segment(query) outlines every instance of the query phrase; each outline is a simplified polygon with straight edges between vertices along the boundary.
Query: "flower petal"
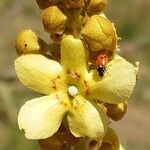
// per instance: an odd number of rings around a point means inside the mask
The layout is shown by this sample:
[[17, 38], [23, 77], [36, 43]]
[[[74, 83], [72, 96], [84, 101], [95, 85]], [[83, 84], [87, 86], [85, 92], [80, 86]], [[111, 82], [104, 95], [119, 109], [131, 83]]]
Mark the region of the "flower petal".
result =
[[85, 47], [84, 43], [79, 39], [76, 39], [72, 36], [70, 35], [68, 36], [62, 40], [61, 47], [61, 63], [63, 67], [67, 72], [68, 74], [69, 72], [73, 75], [74, 73], [74, 77], [79, 74], [80, 75], [84, 75], [85, 72], [87, 72], [88, 63], [87, 58], [88, 60], [88, 52], [86, 48]]
[[91, 98], [100, 100], [104, 102], [111, 103], [120, 103], [128, 99], [130, 96], [132, 92], [136, 82], [136, 73], [135, 68], [132, 64], [128, 62], [120, 56], [116, 55], [115, 57], [107, 66], [104, 76], [101, 78], [98, 74], [97, 70], [94, 70], [91, 74], [91, 78], [96, 82], [90, 87], [89, 92], [89, 97]]
[[[68, 105], [61, 100], [58, 95], [59, 94], [53, 94], [50, 96], [46, 96], [39, 98], [34, 99], [27, 102], [23, 105], [19, 113], [18, 118], [18, 122], [20, 130], [22, 130], [25, 132], [25, 136], [29, 139], [42, 139], [47, 138], [54, 134], [58, 129], [65, 114], [68, 109]], [[61, 96], [61, 97], [65, 98], [67, 97]]]
[[86, 136], [91, 138], [92, 139], [97, 140], [101, 140], [102, 138], [105, 134], [107, 129], [108, 123], [108, 119], [106, 115], [93, 103], [92, 103], [80, 96], [78, 96], [73, 100], [73, 104], [72, 108], [69, 113], [67, 118], [68, 120], [69, 126], [72, 133], [75, 137], [84, 137]]
[[51, 60], [41, 55], [37, 54], [27, 54], [29, 55], [25, 55], [21, 56], [15, 60], [15, 67], [17, 75], [21, 82], [28, 87], [38, 92], [45, 94], [49, 94], [50, 92], [54, 92], [59, 89], [61, 89], [61, 91], [64, 87], [64, 85], [62, 85], [63, 81], [62, 81], [64, 77], [62, 71], [63, 73], [62, 68], [58, 62]]

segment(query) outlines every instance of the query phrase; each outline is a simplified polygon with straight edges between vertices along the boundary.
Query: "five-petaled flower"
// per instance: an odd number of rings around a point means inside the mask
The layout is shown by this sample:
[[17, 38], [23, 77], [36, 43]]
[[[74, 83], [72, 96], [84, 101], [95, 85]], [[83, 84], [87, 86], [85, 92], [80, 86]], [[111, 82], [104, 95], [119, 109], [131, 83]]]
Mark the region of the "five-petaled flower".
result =
[[97, 70], [90, 70], [88, 64], [88, 51], [85, 46], [83, 41], [79, 39], [75, 39], [73, 36], [69, 35], [62, 40], [61, 45], [61, 62], [59, 63], [56, 61], [49, 59], [44, 56], [40, 54], [26, 54], [21, 56], [15, 60], [15, 67], [17, 75], [23, 84], [37, 92], [44, 94], [45, 96], [31, 100], [25, 103], [22, 107], [19, 113], [18, 120], [19, 128], [25, 132], [25, 136], [30, 139], [42, 139], [47, 138], [51, 136], [56, 133], [61, 124], [63, 118], [66, 117], [68, 122], [69, 127], [72, 134], [76, 137], [89, 137], [95, 140], [101, 140], [106, 133], [108, 127], [109, 121], [107, 116], [98, 106], [95, 102], [105, 102], [113, 104], [121, 103], [129, 98], [135, 85], [136, 79], [136, 68], [131, 64], [121, 57], [115, 54], [112, 60], [108, 63], [107, 68], [107, 73], [102, 77], [99, 76]]

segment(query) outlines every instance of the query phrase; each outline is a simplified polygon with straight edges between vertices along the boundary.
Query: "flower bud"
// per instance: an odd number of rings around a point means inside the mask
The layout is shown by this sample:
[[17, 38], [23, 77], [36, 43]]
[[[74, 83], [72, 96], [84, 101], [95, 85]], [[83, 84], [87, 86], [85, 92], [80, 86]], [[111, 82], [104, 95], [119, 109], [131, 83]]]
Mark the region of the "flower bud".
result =
[[51, 7], [50, 7], [44, 10], [42, 14], [42, 20], [45, 31], [51, 33], [55, 33], [62, 32], [64, 30], [67, 18], [58, 8], [57, 6], [53, 6]]
[[18, 54], [19, 55], [29, 53], [45, 53], [48, 49], [48, 44], [45, 42], [40, 38], [31, 30], [25, 30], [21, 32], [17, 37], [15, 43], [15, 47]]
[[87, 12], [89, 12], [87, 13], [91, 15], [97, 13], [98, 13], [103, 11], [107, 4], [107, 0], [91, 0], [91, 2]]
[[124, 116], [127, 111], [128, 102], [126, 100], [125, 102], [117, 104], [110, 104], [106, 103], [104, 104], [107, 109], [107, 113], [106, 113], [112, 120], [117, 121], [121, 120]]
[[65, 7], [70, 9], [73, 8], [79, 8], [83, 7], [84, 4], [84, 0], [64, 0], [64, 3]]
[[94, 15], [88, 20], [81, 32], [83, 38], [89, 47], [91, 51], [95, 51], [106, 50], [110, 51], [114, 53], [116, 51], [117, 47], [117, 43], [118, 37], [117, 37], [115, 28], [113, 23], [110, 22], [106, 17], [97, 15]]

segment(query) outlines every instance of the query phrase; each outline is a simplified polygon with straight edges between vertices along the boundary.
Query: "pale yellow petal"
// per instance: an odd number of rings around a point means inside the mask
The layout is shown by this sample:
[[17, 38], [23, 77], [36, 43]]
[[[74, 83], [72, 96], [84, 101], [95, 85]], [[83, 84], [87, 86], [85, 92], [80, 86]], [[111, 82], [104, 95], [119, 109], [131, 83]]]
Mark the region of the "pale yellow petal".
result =
[[80, 76], [85, 74], [87, 71], [88, 62], [87, 64], [88, 54], [88, 52], [84, 44], [80, 39], [76, 39], [72, 36], [70, 35], [63, 39], [62, 43], [61, 44], [61, 63], [63, 67], [68, 74], [74, 78], [80, 77]]
[[69, 126], [72, 133], [75, 137], [89, 137], [92, 139], [97, 140], [101, 140], [105, 134], [107, 130], [108, 124], [108, 119], [106, 115], [93, 103], [89, 102], [91, 101], [86, 100], [81, 96], [77, 96], [72, 102], [72, 108], [69, 113], [67, 118], [68, 120]]
[[25, 135], [28, 139], [42, 139], [47, 138], [54, 134], [58, 129], [60, 125], [62, 120], [68, 109], [68, 106], [66, 102], [65, 104], [62, 100], [66, 98], [67, 101], [67, 99], [66, 97], [56, 94], [52, 94], [52, 95], [34, 99], [27, 102], [23, 105], [19, 113], [18, 118], [18, 122], [20, 130], [24, 131]]
[[90, 74], [92, 79], [96, 82], [94, 83], [93, 84], [89, 89], [89, 98], [93, 99], [97, 99], [108, 103], [120, 103], [126, 100], [130, 97], [134, 87], [136, 83], [136, 73], [135, 68], [132, 64], [128, 62], [120, 56], [116, 55], [114, 59], [107, 65], [105, 73], [103, 77], [100, 77], [98, 74], [97, 70], [95, 70]]
[[37, 54], [27, 54], [29, 55], [25, 55], [21, 56], [15, 60], [15, 67], [17, 75], [21, 82], [28, 87], [38, 92], [45, 94], [50, 94], [51, 92], [55, 92], [56, 90], [61, 89], [61, 91], [64, 87], [63, 78], [64, 78], [62, 68], [58, 62], [51, 60], [41, 55]]

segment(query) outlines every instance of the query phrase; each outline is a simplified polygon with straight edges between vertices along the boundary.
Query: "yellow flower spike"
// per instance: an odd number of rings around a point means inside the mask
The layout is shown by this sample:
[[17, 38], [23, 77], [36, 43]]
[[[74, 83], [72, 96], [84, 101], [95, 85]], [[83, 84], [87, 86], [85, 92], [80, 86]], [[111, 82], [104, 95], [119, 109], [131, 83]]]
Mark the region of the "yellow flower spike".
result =
[[48, 44], [45, 42], [40, 38], [31, 30], [25, 30], [21, 32], [17, 37], [15, 43], [15, 47], [18, 54], [19, 55], [30, 53], [46, 53], [48, 50]]
[[102, 142], [101, 148], [98, 150], [123, 150], [123, 148], [117, 135], [113, 129], [112, 128], [108, 128], [106, 135], [103, 137]]
[[95, 99], [112, 104], [122, 103], [122, 102], [126, 100], [130, 97], [134, 87], [136, 83], [136, 74], [135, 67], [130, 63], [121, 57], [117, 55], [115, 55], [113, 60], [108, 63], [105, 74], [104, 75], [102, 78], [100, 78], [96, 69], [89, 74], [87, 78], [87, 80], [91, 81], [91, 86], [89, 87], [88, 96], [89, 99]]
[[112, 51], [110, 52], [115, 53], [117, 48], [117, 43], [118, 37], [117, 37], [115, 28], [113, 24], [105, 17], [98, 15], [93, 15], [88, 21], [85, 26], [82, 30], [81, 33], [83, 37], [83, 38], [89, 47], [91, 51], [96, 51], [105, 50]]
[[58, 93], [54, 93], [49, 96], [45, 96], [31, 100], [25, 103], [20, 110], [18, 117], [18, 123], [20, 130], [24, 131], [25, 135], [28, 139], [44, 139], [49, 137], [55, 133], [58, 129], [61, 124], [62, 120], [69, 108], [69, 106], [68, 105], [64, 105], [64, 97], [67, 102], [67, 96], [64, 96], [64, 94]]
[[125, 102], [117, 104], [110, 104], [106, 103], [104, 104], [107, 109], [107, 112], [106, 113], [112, 120], [117, 121], [121, 120], [123, 118], [127, 111], [128, 103], [126, 100]]
[[57, 6], [52, 6], [48, 8], [43, 11], [42, 16], [42, 20], [45, 31], [49, 33], [55, 33], [62, 32], [64, 30], [67, 18], [59, 9]]
[[91, 3], [90, 4], [87, 12], [89, 13], [87, 14], [93, 14], [98, 13], [103, 11], [107, 4], [107, 0], [91, 0]]
[[67, 117], [70, 129], [72, 133], [75, 137], [91, 137], [89, 138], [99, 141], [106, 133], [109, 121], [108, 120], [107, 116], [93, 103], [85, 99], [81, 96], [79, 94], [73, 101], [73, 106]]
[[15, 69], [18, 77], [23, 84], [32, 89], [43, 94], [49, 94], [58, 90], [63, 90], [65, 87], [65, 85], [60, 83], [63, 82], [64, 82], [64, 77], [63, 70], [59, 63], [55, 61], [47, 59], [47, 58], [41, 55], [36, 54], [31, 54], [27, 55], [24, 55], [20, 57], [15, 60]]

